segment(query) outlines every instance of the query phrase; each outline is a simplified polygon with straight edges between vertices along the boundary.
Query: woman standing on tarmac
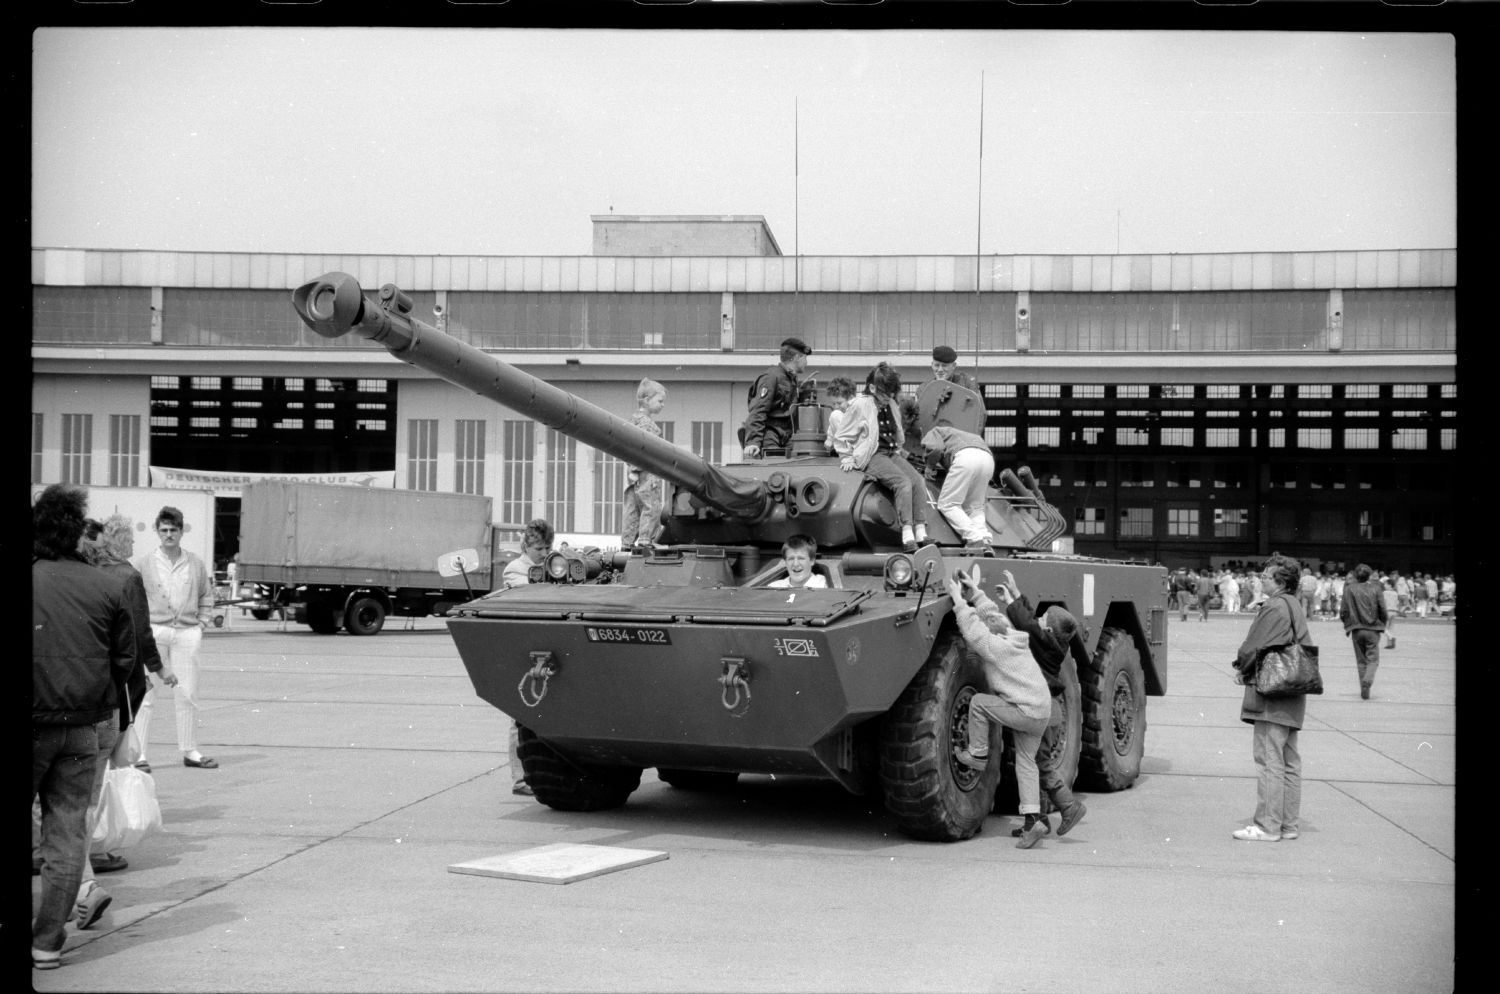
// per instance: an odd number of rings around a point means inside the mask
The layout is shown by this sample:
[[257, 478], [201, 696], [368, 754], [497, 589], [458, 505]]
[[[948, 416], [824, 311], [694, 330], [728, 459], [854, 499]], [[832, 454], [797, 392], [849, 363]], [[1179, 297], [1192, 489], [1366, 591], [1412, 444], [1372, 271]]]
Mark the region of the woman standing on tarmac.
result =
[[[1257, 798], [1254, 823], [1231, 833], [1237, 840], [1273, 842], [1296, 839], [1299, 834], [1300, 803], [1302, 776], [1296, 737], [1305, 717], [1306, 695], [1266, 698], [1256, 690], [1251, 679], [1244, 687], [1241, 720], [1253, 725], [1253, 758], [1258, 771]], [[1261, 649], [1298, 642], [1310, 643], [1305, 612], [1290, 591], [1296, 589], [1301, 566], [1297, 560], [1277, 554], [1267, 560], [1262, 572], [1263, 588], [1267, 596], [1236, 656], [1235, 669], [1248, 673]]]

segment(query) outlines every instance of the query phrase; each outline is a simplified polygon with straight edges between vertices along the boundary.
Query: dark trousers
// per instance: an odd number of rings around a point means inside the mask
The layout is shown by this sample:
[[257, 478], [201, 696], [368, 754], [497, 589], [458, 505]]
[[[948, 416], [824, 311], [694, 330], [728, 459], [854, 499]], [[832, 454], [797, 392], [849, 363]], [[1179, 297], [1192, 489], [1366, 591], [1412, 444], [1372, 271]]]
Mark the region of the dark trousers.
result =
[[1372, 686], [1379, 663], [1380, 640], [1382, 633], [1376, 630], [1357, 629], [1350, 631], [1361, 688], [1367, 688]]
[[1060, 769], [1063, 756], [1058, 746], [1063, 728], [1063, 702], [1061, 697], [1054, 695], [1052, 699], [1052, 714], [1047, 727], [1042, 735], [1037, 755], [1037, 761], [1040, 790], [1048, 796], [1054, 810], [1061, 811], [1074, 803], [1074, 796], [1070, 788], [1063, 780]]
[[65, 925], [73, 916], [86, 853], [87, 818], [98, 759], [98, 739], [94, 725], [33, 725], [33, 796], [41, 800], [41, 903], [33, 927], [33, 947], [46, 951], [59, 951], [65, 942]]

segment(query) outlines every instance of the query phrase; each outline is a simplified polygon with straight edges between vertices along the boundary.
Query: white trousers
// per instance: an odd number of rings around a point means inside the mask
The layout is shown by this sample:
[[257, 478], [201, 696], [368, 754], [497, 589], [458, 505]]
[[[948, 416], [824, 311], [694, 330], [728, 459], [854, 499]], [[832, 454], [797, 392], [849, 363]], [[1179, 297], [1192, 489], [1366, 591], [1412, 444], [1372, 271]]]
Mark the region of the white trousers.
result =
[[[178, 745], [181, 752], [188, 754], [197, 749], [196, 735], [198, 659], [202, 636], [201, 627], [181, 628], [152, 625], [153, 634], [163, 662], [170, 667], [179, 680], [174, 690], [175, 715]], [[155, 690], [154, 688], [147, 693], [135, 718], [142, 751], [142, 759], [146, 759]]]
[[994, 455], [987, 449], [967, 448], [955, 453], [936, 503], [937, 509], [965, 541], [990, 542], [991, 538], [984, 515], [988, 484], [995, 471]]

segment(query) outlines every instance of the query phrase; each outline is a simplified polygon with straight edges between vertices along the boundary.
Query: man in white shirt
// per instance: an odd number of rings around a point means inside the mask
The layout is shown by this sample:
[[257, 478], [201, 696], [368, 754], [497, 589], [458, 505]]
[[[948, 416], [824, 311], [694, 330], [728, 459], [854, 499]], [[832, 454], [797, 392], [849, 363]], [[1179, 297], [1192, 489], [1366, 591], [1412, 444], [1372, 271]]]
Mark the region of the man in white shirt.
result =
[[[145, 584], [153, 635], [163, 661], [178, 677], [174, 692], [177, 738], [186, 768], [216, 769], [219, 763], [199, 752], [196, 739], [198, 667], [201, 638], [215, 607], [212, 581], [201, 558], [181, 547], [184, 525], [183, 513], [175, 507], [164, 506], [154, 522], [160, 546], [134, 563]], [[142, 751], [141, 759], [144, 763], [155, 689], [145, 697], [136, 719]]]

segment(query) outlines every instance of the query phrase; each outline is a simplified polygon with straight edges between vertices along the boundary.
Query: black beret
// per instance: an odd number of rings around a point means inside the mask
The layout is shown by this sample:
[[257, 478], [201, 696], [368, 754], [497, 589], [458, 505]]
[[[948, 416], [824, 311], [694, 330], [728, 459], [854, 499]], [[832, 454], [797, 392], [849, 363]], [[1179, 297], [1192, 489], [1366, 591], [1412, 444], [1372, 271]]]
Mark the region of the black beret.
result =
[[952, 363], [956, 362], [958, 358], [958, 354], [952, 347], [945, 345], [941, 345], [934, 348], [932, 353], [932, 357], [934, 361], [945, 363]]
[[791, 348], [805, 355], [811, 355], [813, 351], [808, 345], [799, 338], [795, 337], [789, 337], [781, 342], [781, 349]]

